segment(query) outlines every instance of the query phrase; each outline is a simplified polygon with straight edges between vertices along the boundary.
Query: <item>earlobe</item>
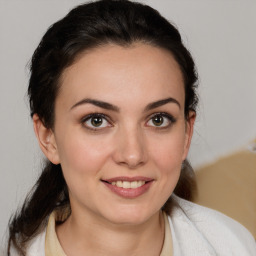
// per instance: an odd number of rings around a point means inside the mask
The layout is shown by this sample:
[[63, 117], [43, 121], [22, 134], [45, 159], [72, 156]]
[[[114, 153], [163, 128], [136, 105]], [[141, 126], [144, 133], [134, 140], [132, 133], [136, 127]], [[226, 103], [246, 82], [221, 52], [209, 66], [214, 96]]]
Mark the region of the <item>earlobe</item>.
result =
[[38, 116], [39, 115], [35, 114], [33, 116], [33, 121], [34, 131], [38, 141], [40, 147], [44, 154], [48, 159], [50, 161], [54, 164], [60, 164], [59, 157], [56, 142], [54, 133], [53, 133], [52, 129], [48, 128], [46, 128], [42, 121]]
[[183, 160], [185, 160], [187, 156], [190, 146], [193, 134], [195, 119], [196, 119], [196, 115], [195, 111], [190, 111], [188, 119], [186, 122], [186, 129], [185, 133], [186, 133], [185, 137], [184, 152]]

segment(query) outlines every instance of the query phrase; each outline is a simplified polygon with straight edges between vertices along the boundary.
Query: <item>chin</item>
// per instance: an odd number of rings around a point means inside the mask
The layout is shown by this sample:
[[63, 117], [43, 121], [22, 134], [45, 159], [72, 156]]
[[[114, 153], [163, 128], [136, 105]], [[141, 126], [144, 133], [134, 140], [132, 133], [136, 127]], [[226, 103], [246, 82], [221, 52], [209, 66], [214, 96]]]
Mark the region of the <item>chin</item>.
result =
[[117, 208], [113, 211], [114, 210], [106, 211], [104, 214], [107, 219], [114, 224], [121, 225], [139, 225], [144, 223], [147, 221], [156, 214], [157, 214], [158, 210], [147, 209], [144, 207], [140, 207], [136, 206], [126, 205], [127, 206], [122, 206]]

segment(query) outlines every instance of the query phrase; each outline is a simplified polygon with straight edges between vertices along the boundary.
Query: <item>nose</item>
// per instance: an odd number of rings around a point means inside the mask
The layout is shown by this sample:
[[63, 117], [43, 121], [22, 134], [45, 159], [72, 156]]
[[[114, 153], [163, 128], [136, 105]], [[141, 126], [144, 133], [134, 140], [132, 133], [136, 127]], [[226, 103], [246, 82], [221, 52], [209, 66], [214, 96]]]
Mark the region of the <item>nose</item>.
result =
[[139, 129], [125, 129], [122, 131], [118, 132], [115, 143], [116, 143], [115, 151], [113, 155], [113, 158], [116, 163], [120, 165], [126, 166], [130, 169], [134, 169], [145, 164], [146, 163], [148, 158], [147, 155], [146, 142], [144, 137], [142, 133]]

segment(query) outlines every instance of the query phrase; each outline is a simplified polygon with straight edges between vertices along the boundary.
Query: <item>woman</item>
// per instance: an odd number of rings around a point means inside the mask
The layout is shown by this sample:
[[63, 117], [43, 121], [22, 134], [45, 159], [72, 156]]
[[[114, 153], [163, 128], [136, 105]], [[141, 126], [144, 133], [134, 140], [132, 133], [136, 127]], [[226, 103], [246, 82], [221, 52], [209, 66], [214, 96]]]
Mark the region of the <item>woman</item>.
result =
[[199, 255], [255, 255], [255, 244], [250, 234], [237, 223], [219, 213], [193, 204], [180, 198], [191, 199], [194, 183], [193, 174], [186, 160], [193, 131], [197, 105], [196, 86], [197, 79], [194, 63], [188, 50], [183, 46], [179, 32], [157, 12], [148, 6], [127, 1], [105, 0], [82, 5], [74, 9], [64, 18], [56, 23], [46, 32], [32, 58], [30, 79], [28, 91], [35, 132], [40, 146], [48, 161], [37, 183], [21, 209], [11, 221], [9, 228], [9, 255]]

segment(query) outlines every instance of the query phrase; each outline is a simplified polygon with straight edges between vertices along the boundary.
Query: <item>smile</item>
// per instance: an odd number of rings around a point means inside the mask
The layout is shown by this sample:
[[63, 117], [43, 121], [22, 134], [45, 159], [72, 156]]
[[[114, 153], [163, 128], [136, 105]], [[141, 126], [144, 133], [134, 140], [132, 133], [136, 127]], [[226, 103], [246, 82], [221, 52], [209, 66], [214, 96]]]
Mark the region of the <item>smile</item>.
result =
[[154, 180], [150, 178], [142, 177], [136, 177], [132, 178], [126, 177], [119, 177], [115, 178], [106, 180], [101, 180], [105, 185], [111, 191], [115, 194], [124, 198], [135, 198], [140, 196], [147, 192], [151, 186]]
[[111, 182], [112, 185], [115, 186], [123, 188], [130, 188], [134, 189], [142, 186], [147, 182], [143, 181], [131, 181], [133, 182], [125, 181], [117, 181], [115, 182]]

